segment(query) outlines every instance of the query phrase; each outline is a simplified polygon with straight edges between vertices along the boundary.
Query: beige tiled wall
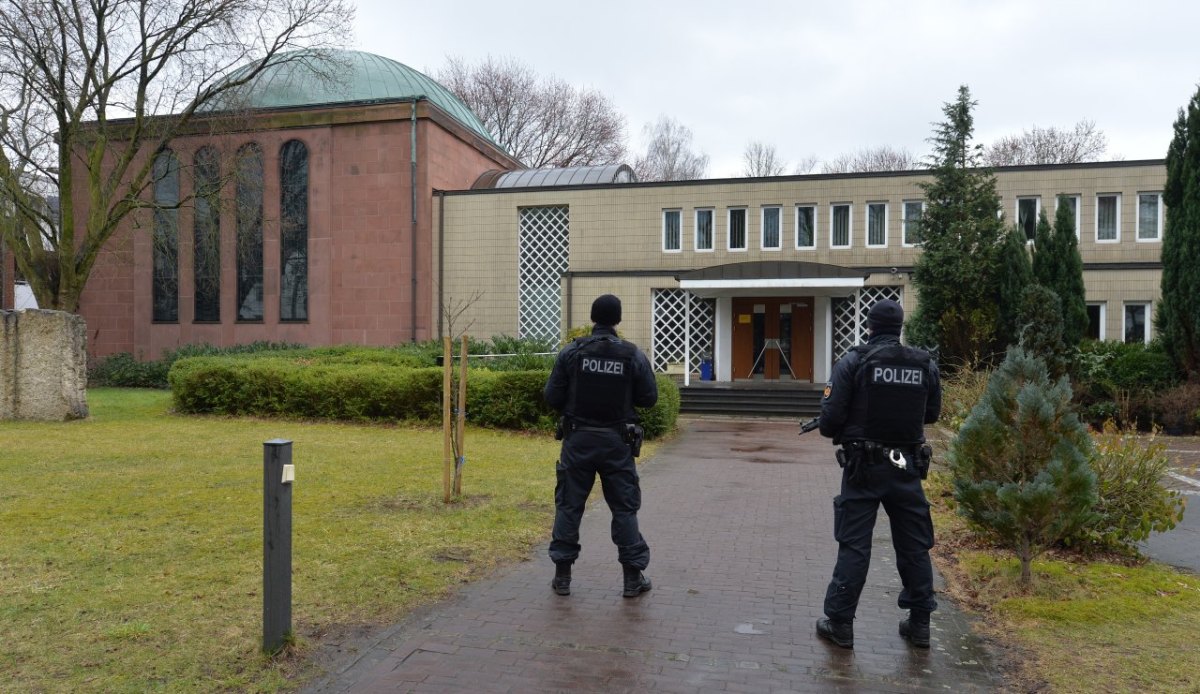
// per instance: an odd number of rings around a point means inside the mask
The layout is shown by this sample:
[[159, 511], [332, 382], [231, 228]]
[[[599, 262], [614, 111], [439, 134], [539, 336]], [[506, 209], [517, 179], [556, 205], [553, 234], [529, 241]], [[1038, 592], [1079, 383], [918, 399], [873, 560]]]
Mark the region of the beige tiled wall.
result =
[[[570, 210], [569, 264], [571, 273], [584, 273], [569, 279], [569, 327], [586, 323], [589, 304], [598, 293], [612, 292], [622, 297], [626, 309], [621, 331], [640, 345], [650, 345], [650, 288], [678, 286], [674, 275], [707, 266], [750, 261], [806, 261], [864, 268], [900, 268], [900, 277], [885, 271], [870, 276], [868, 284], [910, 284], [904, 269], [912, 266], [920, 250], [900, 245], [903, 201], [923, 199], [919, 183], [930, 180], [927, 174], [842, 176], [806, 176], [760, 181], [745, 179], [682, 184], [615, 186], [558, 190], [485, 192], [446, 195], [444, 227], [440, 228], [435, 201], [434, 235], [445, 239], [443, 295], [459, 302], [480, 295], [461, 320], [473, 320], [472, 335], [514, 334], [517, 320], [517, 235], [519, 207], [567, 204]], [[1080, 195], [1082, 211], [1080, 249], [1084, 263], [1158, 262], [1162, 243], [1135, 242], [1137, 193], [1162, 191], [1166, 170], [1161, 162], [1132, 162], [1111, 165], [1012, 169], [997, 171], [997, 188], [1005, 218], [1014, 221], [1018, 196], [1037, 196], [1052, 220], [1057, 193]], [[1106, 336], [1114, 338], [1120, 334], [1121, 301], [1134, 296], [1152, 301], [1158, 299], [1158, 270], [1088, 271], [1086, 279], [1089, 301], [1108, 301]], [[1120, 243], [1095, 243], [1096, 194], [1121, 193]], [[830, 204], [852, 203], [851, 248], [829, 249]], [[817, 249], [795, 249], [795, 208], [799, 203], [817, 206]], [[887, 247], [865, 248], [867, 202], [887, 202]], [[782, 251], [761, 250], [761, 209], [769, 204], [782, 206]], [[731, 207], [747, 207], [747, 251], [727, 251], [727, 210]], [[662, 251], [663, 210], [681, 209], [683, 251], [668, 254]], [[695, 209], [714, 209], [714, 251], [698, 252], [694, 250]], [[588, 272], [639, 271], [641, 276], [588, 276]], [[905, 288], [906, 310], [915, 308], [915, 291]]]

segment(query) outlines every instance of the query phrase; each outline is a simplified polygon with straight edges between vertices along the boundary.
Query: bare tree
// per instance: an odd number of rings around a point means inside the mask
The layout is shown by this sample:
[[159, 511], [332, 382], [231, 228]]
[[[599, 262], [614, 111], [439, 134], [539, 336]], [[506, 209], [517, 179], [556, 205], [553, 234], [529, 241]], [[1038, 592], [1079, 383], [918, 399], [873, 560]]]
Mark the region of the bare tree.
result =
[[822, 169], [823, 173], [852, 173], [900, 171], [918, 168], [917, 160], [910, 151], [904, 148], [894, 148], [886, 145], [877, 147], [862, 149], [852, 153], [844, 154], [824, 163]]
[[1102, 130], [1097, 129], [1094, 121], [1085, 119], [1080, 121], [1071, 129], [1060, 129], [1055, 127], [1043, 128], [1036, 126], [1017, 135], [1003, 137], [984, 149], [983, 163], [990, 167], [1015, 165], [1079, 163], [1098, 160], [1106, 152], [1107, 138]]
[[793, 173], [796, 175], [802, 175], [812, 173], [816, 168], [819, 162], [817, 155], [808, 155], [798, 161], [793, 169]]
[[649, 141], [644, 155], [637, 158], [633, 166], [638, 179], [642, 181], [667, 181], [699, 179], [706, 175], [709, 162], [709, 155], [692, 151], [692, 133], [690, 129], [664, 114], [655, 124], [647, 124], [644, 129]]
[[625, 120], [608, 98], [597, 91], [573, 87], [557, 77], [540, 77], [529, 67], [510, 57], [496, 58], [490, 57], [475, 66], [456, 58], [450, 58], [446, 67], [438, 72], [437, 79], [475, 112], [499, 145], [530, 167], [562, 167], [619, 163], [625, 155]]
[[[153, 181], [154, 154], [203, 120], [206, 133], [231, 125], [238, 103], [245, 103], [244, 88], [270, 65], [295, 61], [316, 63], [326, 48], [345, 42], [354, 13], [347, 0], [96, 0], [6, 0], [0, 7], [0, 204], [12, 212], [2, 230], [41, 307], [74, 311], [101, 249], [133, 211], [153, 205], [146, 194]], [[86, 199], [86, 215], [77, 215], [74, 200]], [[63, 202], [57, 209], [46, 202], [56, 193]]]
[[743, 155], [744, 164], [743, 175], [747, 177], [761, 177], [782, 175], [786, 168], [786, 164], [778, 155], [774, 145], [769, 145], [759, 141], [754, 141], [747, 145]]

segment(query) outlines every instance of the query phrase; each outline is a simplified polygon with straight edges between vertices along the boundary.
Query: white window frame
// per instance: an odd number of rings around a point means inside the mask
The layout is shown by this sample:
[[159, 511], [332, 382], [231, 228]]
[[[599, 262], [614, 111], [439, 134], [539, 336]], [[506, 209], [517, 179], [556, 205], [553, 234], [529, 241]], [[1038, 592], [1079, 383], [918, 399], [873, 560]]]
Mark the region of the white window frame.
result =
[[[798, 250], [815, 250], [817, 247], [818, 227], [818, 213], [819, 205], [806, 203], [804, 204], [796, 204], [795, 209], [795, 248]], [[810, 209], [812, 213], [811, 220], [810, 230], [812, 234], [812, 243], [809, 245], [801, 245], [799, 236], [800, 224], [800, 210], [805, 208]]]
[[[1135, 241], [1142, 243], [1156, 243], [1161, 242], [1163, 235], [1163, 227], [1164, 217], [1163, 210], [1162, 193], [1158, 191], [1137, 192], [1137, 201], [1134, 237], [1135, 235]], [[1141, 200], [1142, 196], [1152, 196], [1156, 196], [1157, 202], [1157, 222], [1156, 235], [1151, 238], [1141, 238]]]
[[1152, 302], [1148, 301], [1127, 301], [1122, 303], [1122, 324], [1121, 341], [1125, 342], [1125, 337], [1128, 331], [1127, 318], [1127, 308], [1131, 306], [1141, 306], [1145, 309], [1143, 335], [1143, 344], [1148, 344], [1151, 338], [1152, 318]]
[[[1095, 242], [1101, 244], [1120, 243], [1121, 231], [1122, 195], [1119, 193], [1097, 193], [1095, 199]], [[1114, 197], [1116, 200], [1115, 221], [1116, 219], [1115, 235], [1113, 239], [1101, 239], [1099, 235], [1099, 224], [1100, 216], [1099, 212], [1100, 198]]]
[[[1015, 219], [1018, 225], [1020, 225], [1020, 214], [1021, 202], [1031, 200], [1035, 201], [1035, 208], [1033, 218], [1034, 236], [1027, 236], [1027, 244], [1033, 243], [1036, 236], [1036, 229], [1040, 219], [1041, 209], [1041, 196], [1017, 196], [1015, 206]], [[1021, 232], [1027, 233], [1023, 227]]]
[[[887, 201], [876, 201], [874, 202], [867, 202], [864, 207], [865, 211], [864, 228], [864, 241], [867, 248], [886, 248], [888, 245], [888, 237], [889, 207]], [[883, 206], [883, 241], [879, 244], [872, 244], [870, 241], [870, 232], [871, 206]]]
[[[694, 252], [707, 253], [714, 252], [715, 248], [715, 212], [714, 208], [696, 208], [694, 216]], [[709, 222], [709, 245], [706, 247], [701, 246], [699, 233], [701, 229], [700, 220], [701, 213], [708, 212]]]
[[[853, 210], [853, 204], [848, 202], [843, 202], [839, 203], [830, 203], [829, 249], [847, 249], [852, 248]], [[834, 235], [835, 211], [837, 207], [845, 207], [847, 211], [847, 222], [846, 229], [847, 243], [844, 245], [838, 245], [834, 243], [835, 239]]]
[[1086, 306], [1099, 306], [1099, 327], [1097, 339], [1102, 341], [1106, 339], [1106, 323], [1107, 319], [1106, 312], [1106, 308], [1107, 302], [1103, 301], [1099, 301], [1095, 302], [1086, 302]]
[[[732, 252], [746, 252], [748, 249], [748, 238], [749, 234], [748, 225], [748, 208], [744, 206], [739, 207], [731, 207], [727, 208], [727, 225], [726, 229], [727, 245], [727, 251]], [[744, 245], [736, 248], [732, 246], [732, 216], [735, 211], [741, 211], [743, 215], [743, 241]]]
[[[764, 251], [782, 251], [783, 228], [782, 205], [765, 205], [761, 208], [760, 215], [760, 248]], [[766, 218], [768, 210], [775, 210], [777, 222], [777, 243], [773, 246], [766, 246]]]
[[[667, 253], [681, 253], [683, 249], [683, 239], [682, 210], [678, 208], [663, 209], [662, 220], [662, 232], [661, 236], [662, 246], [662, 252]], [[667, 248], [667, 224], [668, 216], [674, 214], [678, 222], [678, 248]]]
[[908, 205], [915, 204], [920, 206], [920, 215], [919, 219], [923, 219], [925, 204], [924, 200], [904, 200], [902, 203], [902, 218], [901, 222], [902, 226], [902, 239], [901, 237], [902, 247], [918, 247], [921, 243], [910, 243], [909, 240], [910, 235], [909, 230], [909, 220], [907, 214]]
[[1074, 201], [1074, 214], [1075, 230], [1077, 241], [1081, 239], [1081, 195], [1075, 194], [1062, 194], [1055, 197], [1055, 213], [1057, 214], [1058, 207], [1060, 198], [1066, 198]]

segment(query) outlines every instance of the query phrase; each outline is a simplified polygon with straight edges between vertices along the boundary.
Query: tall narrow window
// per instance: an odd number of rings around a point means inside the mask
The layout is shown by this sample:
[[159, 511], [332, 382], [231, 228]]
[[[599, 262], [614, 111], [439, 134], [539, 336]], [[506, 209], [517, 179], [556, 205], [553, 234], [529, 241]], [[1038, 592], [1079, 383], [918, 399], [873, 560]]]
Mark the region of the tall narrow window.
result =
[[1097, 196], [1096, 213], [1096, 242], [1119, 242], [1120, 195], [1112, 194]]
[[1056, 213], [1057, 211], [1057, 206], [1063, 205], [1067, 205], [1071, 211], [1076, 237], [1080, 239], [1080, 196], [1060, 194], [1057, 198], [1056, 203]]
[[816, 219], [815, 212], [816, 208], [812, 205], [797, 205], [796, 210], [796, 245], [797, 249], [815, 248], [816, 241], [815, 239]]
[[306, 146], [298, 140], [292, 140], [283, 144], [280, 151], [281, 220], [280, 225], [281, 267], [280, 296], [280, 321], [307, 321], [308, 245], [308, 154]]
[[173, 322], [178, 320], [178, 235], [179, 163], [171, 150], [162, 150], [156, 156], [152, 167], [154, 208], [153, 213], [153, 286], [152, 290], [153, 320], [157, 322]]
[[851, 205], [847, 204], [833, 204], [831, 208], [830, 233], [830, 248], [850, 248]]
[[761, 248], [765, 250], [781, 250], [781, 208], [777, 206], [771, 206], [762, 208], [762, 217]]
[[902, 237], [902, 244], [906, 246], [915, 246], [921, 244], [921, 236], [920, 225], [923, 215], [923, 201], [904, 201], [904, 207]]
[[1034, 241], [1036, 234], [1036, 229], [1040, 207], [1040, 198], [1035, 197], [1017, 198], [1017, 224], [1024, 231], [1027, 241]]
[[1137, 241], [1158, 241], [1161, 237], [1162, 222], [1161, 207], [1161, 193], [1139, 193], [1138, 198], [1137, 227]]
[[1148, 343], [1150, 339], [1150, 307], [1148, 303], [1125, 303], [1124, 308], [1124, 343]]
[[205, 146], [196, 151], [193, 159], [194, 205], [193, 240], [194, 322], [220, 322], [220, 164], [219, 155], [215, 147]]
[[885, 247], [887, 243], [886, 227], [887, 223], [887, 203], [868, 203], [867, 208], [867, 245], [873, 247]]
[[663, 251], [668, 252], [679, 252], [681, 249], [681, 210], [663, 210]]
[[1105, 340], [1105, 336], [1106, 306], [1104, 302], [1097, 303], [1088, 303], [1086, 307], [1088, 318], [1088, 328], [1084, 337], [1095, 340]]
[[263, 180], [264, 167], [262, 150], [256, 143], [249, 143], [238, 149], [235, 175], [237, 274], [237, 320], [242, 321], [261, 321], [263, 317]]
[[746, 208], [732, 208], [728, 210], [728, 249], [733, 251], [746, 250]]
[[713, 251], [713, 209], [697, 209], [695, 213], [696, 226], [695, 227], [695, 251]]

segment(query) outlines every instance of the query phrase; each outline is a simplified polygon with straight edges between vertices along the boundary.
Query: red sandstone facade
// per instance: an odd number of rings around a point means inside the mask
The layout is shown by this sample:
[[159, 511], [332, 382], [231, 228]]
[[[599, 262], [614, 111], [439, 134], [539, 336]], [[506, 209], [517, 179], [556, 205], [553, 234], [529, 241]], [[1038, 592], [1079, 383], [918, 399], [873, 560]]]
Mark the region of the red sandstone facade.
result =
[[[521, 164], [431, 103], [420, 99], [381, 104], [279, 111], [260, 115], [248, 131], [216, 137], [199, 134], [176, 139], [172, 146], [180, 162], [188, 162], [197, 148], [211, 144], [220, 150], [223, 170], [232, 165], [233, 153], [245, 143], [256, 142], [263, 150], [263, 320], [250, 322], [237, 320], [236, 220], [233, 204], [222, 204], [220, 215], [220, 322], [193, 321], [193, 208], [185, 202], [178, 216], [178, 321], [153, 322], [153, 267], [150, 213], [136, 213], [106, 245], [83, 295], [79, 311], [87, 322], [89, 355], [93, 358], [129, 351], [143, 359], [158, 359], [164, 350], [195, 343], [230, 345], [263, 340], [297, 342], [315, 346], [338, 344], [385, 345], [436, 338], [428, 308], [433, 297], [432, 191], [466, 189], [486, 170], [521, 168]], [[308, 148], [308, 319], [303, 322], [280, 322], [280, 146], [296, 138]], [[180, 175], [180, 195], [187, 201], [193, 189], [186, 163]], [[223, 187], [222, 201], [233, 199], [233, 181]], [[85, 200], [74, 200], [78, 213], [86, 213]], [[412, 143], [416, 126], [415, 166]]]

